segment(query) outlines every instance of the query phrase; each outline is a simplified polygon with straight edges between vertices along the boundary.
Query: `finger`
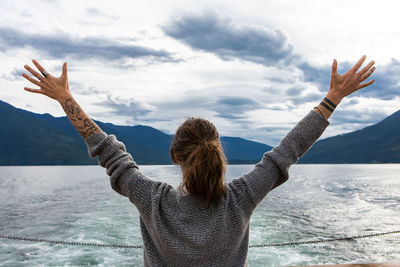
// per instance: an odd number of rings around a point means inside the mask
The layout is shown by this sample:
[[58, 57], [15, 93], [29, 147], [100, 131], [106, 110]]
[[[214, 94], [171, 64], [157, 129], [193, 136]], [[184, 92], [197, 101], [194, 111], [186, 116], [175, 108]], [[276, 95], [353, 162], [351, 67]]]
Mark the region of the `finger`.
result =
[[364, 56], [361, 57], [358, 61], [349, 71], [350, 72], [355, 73], [362, 65], [366, 58], [365, 54]]
[[41, 86], [40, 82], [34, 79], [28, 75], [24, 73], [21, 75], [32, 83], [39, 86], [39, 87]]
[[38, 89], [28, 88], [29, 87], [24, 87], [24, 90], [34, 93], [37, 93], [44, 94], [42, 90]]
[[37, 61], [33, 59], [32, 61], [35, 66], [37, 67], [40, 72], [41, 72], [45, 70]]
[[37, 80], [43, 81], [44, 79], [44, 77], [42, 76], [37, 72], [33, 69], [27, 65], [23, 66], [33, 75], [37, 78], [39, 79]]
[[361, 82], [365, 80], [373, 73], [376, 68], [374, 67], [370, 68], [366, 73], [363, 73], [365, 74], [361, 76], [360, 81]]
[[338, 74], [337, 71], [337, 63], [336, 59], [334, 59], [332, 65], [332, 75], [337, 75]]
[[[31, 61], [34, 63], [34, 64], [42, 74], [43, 70], [44, 71], [46, 70], [40, 65], [38, 61], [34, 60]], [[47, 72], [47, 74], [45, 78], [48, 78], [53, 76], [51, 74]]]
[[63, 65], [62, 70], [62, 77], [68, 78], [67, 77], [67, 64], [66, 61]]
[[375, 63], [376, 62], [372, 61], [368, 63], [359, 73], [360, 76], [364, 75], [365, 73], [371, 69], [371, 68]]
[[358, 89], [360, 89], [368, 86], [375, 82], [374, 78], [373, 80], [367, 82], [359, 85]]

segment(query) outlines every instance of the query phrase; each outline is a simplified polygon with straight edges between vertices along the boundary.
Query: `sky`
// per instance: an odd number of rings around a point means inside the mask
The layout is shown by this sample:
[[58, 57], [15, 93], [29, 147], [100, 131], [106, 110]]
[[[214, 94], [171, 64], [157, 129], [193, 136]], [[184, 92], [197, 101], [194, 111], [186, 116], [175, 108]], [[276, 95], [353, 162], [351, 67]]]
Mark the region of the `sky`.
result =
[[54, 76], [61, 76], [61, 65], [67, 61], [70, 91], [82, 108], [94, 119], [121, 125], [147, 125], [173, 135], [178, 126], [189, 116], [206, 118], [213, 122], [222, 136], [235, 136], [276, 146], [287, 132], [325, 97], [329, 89], [330, 72], [333, 59], [338, 59], [339, 74], [346, 72], [362, 55], [367, 55], [366, 63], [375, 60], [376, 70], [372, 76], [376, 81], [373, 85], [358, 91], [342, 100], [329, 120], [330, 124], [320, 139], [357, 130], [375, 124], [398, 110], [400, 106], [400, 30], [399, 1], [344, 0], [328, 1], [315, 0], [221, 1], [183, 1], [178, 0], [160, 1], [134, 1], [36, 0], [6, 1], [0, 0], [0, 100], [36, 113], [49, 113], [56, 117], [65, 115], [60, 105], [52, 99], [24, 91], [23, 86], [37, 88], [22, 77], [25, 63], [33, 67], [31, 60], [36, 59]]

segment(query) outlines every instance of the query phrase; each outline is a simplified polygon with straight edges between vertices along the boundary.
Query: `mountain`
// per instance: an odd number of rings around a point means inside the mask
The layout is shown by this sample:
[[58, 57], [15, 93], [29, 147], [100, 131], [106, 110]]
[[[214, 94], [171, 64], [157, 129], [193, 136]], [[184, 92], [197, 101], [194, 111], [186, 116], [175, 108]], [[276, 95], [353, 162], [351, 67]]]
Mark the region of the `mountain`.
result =
[[304, 156], [299, 161], [299, 163], [400, 163], [400, 110], [374, 125], [349, 133], [328, 138], [316, 142]]
[[[66, 117], [54, 117], [48, 114], [38, 114], [16, 108], [9, 104], [0, 100], [0, 120], [2, 124], [0, 131], [0, 165], [68, 165], [97, 164], [97, 160], [89, 158], [86, 145], [83, 140]], [[172, 164], [169, 155], [169, 150], [173, 136], [164, 133], [151, 127], [139, 125], [135, 126], [121, 126], [95, 121], [107, 134], [115, 134], [119, 140], [123, 142], [138, 164]], [[273, 148], [267, 145], [234, 137], [221, 137], [221, 142], [229, 163], [239, 164], [244, 163], [255, 163], [259, 161], [264, 153]]]
[[263, 144], [251, 141], [236, 137], [221, 137], [221, 143], [229, 163], [232, 164], [245, 164], [245, 163], [249, 164], [256, 163], [261, 160], [264, 153], [272, 149], [273, 147]]
[[79, 161], [85, 164], [96, 163], [88, 158], [85, 145], [81, 142], [80, 137], [74, 130], [72, 126], [67, 124], [66, 118], [55, 118], [48, 114], [40, 115], [16, 108], [4, 102], [0, 101], [0, 119], [1, 123], [0, 136], [0, 165], [42, 165], [46, 164], [51, 165], [61, 162], [64, 164], [74, 164]]
[[[48, 114], [38, 114], [19, 109], [0, 100], [0, 165], [68, 165], [97, 164], [97, 160], [89, 157], [85, 143], [66, 117], [54, 117]], [[299, 163], [400, 163], [400, 110], [376, 124], [350, 133], [335, 136], [317, 141], [298, 162]], [[173, 136], [164, 133], [154, 128], [142, 125], [132, 126], [121, 126], [95, 121], [107, 134], [115, 134], [119, 140], [123, 142], [138, 164], [172, 164], [169, 155], [169, 149]], [[221, 142], [229, 164], [250, 164], [257, 163], [265, 153], [273, 148], [264, 144], [235, 137], [221, 137]]]

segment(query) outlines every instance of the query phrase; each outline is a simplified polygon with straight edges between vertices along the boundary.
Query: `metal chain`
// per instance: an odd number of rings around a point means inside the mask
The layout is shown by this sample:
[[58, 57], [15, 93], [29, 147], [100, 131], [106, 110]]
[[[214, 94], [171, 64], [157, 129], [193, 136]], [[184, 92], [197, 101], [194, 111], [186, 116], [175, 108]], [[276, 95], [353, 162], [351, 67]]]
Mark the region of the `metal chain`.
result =
[[[20, 237], [14, 236], [0, 235], [0, 239], [20, 240], [23, 241], [38, 242], [56, 244], [70, 245], [77, 246], [87, 246], [100, 247], [123, 248], [143, 248], [143, 245], [128, 245], [110, 244], [92, 243], [80, 242], [76, 242], [56, 240], [52, 240], [32, 238]], [[249, 248], [274, 247], [281, 246], [293, 246], [305, 244], [324, 243], [328, 242], [343, 241], [347, 241], [351, 240], [371, 237], [387, 235], [393, 234], [400, 233], [400, 229], [396, 231], [394, 231], [379, 233], [354, 236], [349, 237], [333, 238], [321, 240], [316, 240], [293, 242], [281, 243], [263, 244], [253, 245], [249, 245]]]
[[53, 240], [41, 239], [12, 236], [0, 235], [0, 238], [5, 239], [18, 240], [34, 242], [38, 242], [56, 244], [70, 245], [77, 246], [85, 246], [102, 247], [123, 248], [143, 248], [143, 246], [139, 245], [128, 245], [108, 244], [95, 243], [75, 242], [69, 241]]
[[400, 233], [400, 230], [396, 230], [398, 231], [393, 231], [381, 233], [379, 233], [364, 235], [353, 236], [349, 237], [333, 238], [321, 240], [316, 240], [304, 241], [294, 242], [280, 243], [270, 244], [250, 245], [249, 248], [269, 247], [284, 246], [293, 246], [305, 244], [322, 243], [326, 242], [345, 241], [349, 241], [351, 240], [365, 238], [379, 236]]

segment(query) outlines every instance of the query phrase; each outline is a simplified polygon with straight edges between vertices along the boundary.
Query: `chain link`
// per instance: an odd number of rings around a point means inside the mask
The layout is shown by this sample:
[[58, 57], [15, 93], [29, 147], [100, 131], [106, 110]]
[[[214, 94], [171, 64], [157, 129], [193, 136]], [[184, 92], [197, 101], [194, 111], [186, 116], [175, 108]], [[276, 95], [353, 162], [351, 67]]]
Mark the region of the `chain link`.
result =
[[77, 242], [58, 240], [54, 240], [40, 239], [34, 238], [20, 237], [14, 236], [0, 235], [0, 238], [3, 239], [17, 240], [35, 242], [42, 243], [61, 244], [65, 245], [82, 246], [102, 247], [123, 248], [143, 248], [143, 246], [139, 245], [127, 245], [111, 244], [91, 243], [81, 242]]
[[[18, 240], [25, 241], [43, 243], [57, 244], [77, 246], [107, 247], [116, 248], [143, 248], [143, 245], [129, 245], [111, 244], [97, 243], [77, 242], [58, 240], [52, 240], [32, 238], [12, 236], [0, 235], [0, 239]], [[396, 231], [394, 231], [372, 234], [362, 235], [347, 237], [333, 238], [321, 240], [314, 240], [294, 242], [279, 243], [265, 244], [249, 245], [249, 248], [275, 247], [282, 246], [294, 246], [306, 244], [324, 243], [328, 242], [343, 241], [347, 241], [364, 238], [400, 233], [400, 229]]]
[[347, 237], [333, 238], [321, 240], [300, 241], [298, 242], [277, 243], [271, 244], [250, 245], [249, 248], [271, 247], [284, 246], [294, 246], [306, 244], [322, 243], [340, 241], [347, 241], [364, 238], [393, 234], [400, 233], [400, 229], [396, 231], [392, 231], [388, 232], [371, 234], [354, 236]]

